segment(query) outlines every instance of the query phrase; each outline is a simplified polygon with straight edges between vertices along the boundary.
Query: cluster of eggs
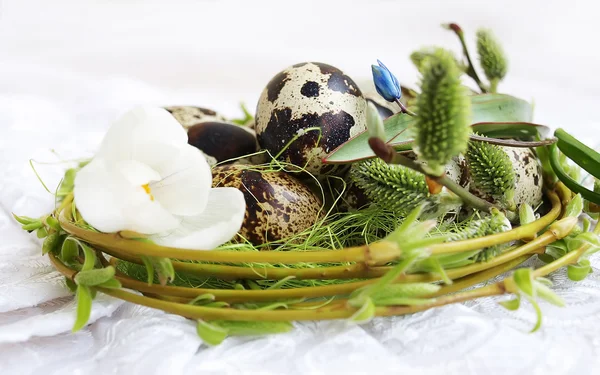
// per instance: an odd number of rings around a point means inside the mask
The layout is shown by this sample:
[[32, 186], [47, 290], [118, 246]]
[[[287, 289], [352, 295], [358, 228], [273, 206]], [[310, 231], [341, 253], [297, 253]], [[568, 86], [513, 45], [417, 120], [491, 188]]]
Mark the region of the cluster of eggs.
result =
[[165, 107], [188, 131], [188, 142], [202, 151], [213, 168], [213, 186], [234, 186], [243, 192], [246, 200], [246, 213], [239, 236], [256, 245], [288, 238], [312, 226], [322, 214], [323, 204], [320, 198], [302, 181], [285, 172], [276, 172], [253, 165], [260, 163], [260, 156], [241, 158], [262, 150], [284, 162], [295, 166], [318, 177], [346, 173], [342, 169], [323, 164], [322, 158], [348, 140], [366, 129], [366, 100], [354, 81], [337, 68], [323, 63], [307, 62], [294, 65], [275, 75], [262, 92], [257, 106], [254, 126], [240, 126], [227, 121], [225, 117], [209, 109], [187, 106]]

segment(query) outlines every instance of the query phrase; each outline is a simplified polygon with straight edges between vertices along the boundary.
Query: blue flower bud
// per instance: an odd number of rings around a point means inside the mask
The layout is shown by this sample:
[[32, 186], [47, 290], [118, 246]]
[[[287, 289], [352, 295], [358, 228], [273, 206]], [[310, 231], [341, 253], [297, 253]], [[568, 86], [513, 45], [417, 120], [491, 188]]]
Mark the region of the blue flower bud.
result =
[[393, 102], [401, 97], [401, 91], [400, 86], [396, 78], [389, 70], [381, 61], [377, 60], [379, 66], [372, 65], [373, 80], [377, 91], [384, 99], [388, 101]]

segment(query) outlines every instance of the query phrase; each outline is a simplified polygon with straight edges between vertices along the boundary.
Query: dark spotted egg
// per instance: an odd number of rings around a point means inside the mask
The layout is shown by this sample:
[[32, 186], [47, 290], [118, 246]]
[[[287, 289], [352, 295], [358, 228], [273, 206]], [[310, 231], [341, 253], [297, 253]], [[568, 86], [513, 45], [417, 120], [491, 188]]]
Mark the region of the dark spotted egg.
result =
[[[317, 175], [332, 174], [336, 168], [322, 163], [322, 158], [352, 137], [366, 129], [366, 102], [360, 90], [353, 80], [335, 67], [322, 63], [306, 62], [289, 67], [272, 78], [260, 96], [256, 114], [256, 130], [260, 146], [268, 151], [274, 156], [280, 154], [280, 159], [301, 167], [306, 166], [307, 171]], [[321, 131], [307, 131], [308, 128], [317, 128]], [[287, 144], [297, 137], [293, 144]]]
[[186, 130], [197, 124], [205, 122], [224, 122], [226, 121], [225, 117], [212, 110], [200, 107], [190, 106], [172, 106], [164, 108], [174, 116], [177, 120]]
[[200, 150], [206, 155], [215, 159], [217, 163], [228, 161], [233, 161], [237, 158], [254, 153], [259, 150], [255, 134], [253, 130], [238, 125], [220, 122], [203, 122], [193, 126], [188, 129], [188, 143], [194, 146]]
[[258, 245], [288, 238], [303, 231], [313, 225], [322, 217], [322, 201], [308, 187], [298, 180], [285, 172], [272, 172], [253, 167], [239, 165], [213, 166], [213, 187], [221, 187], [225, 186], [234, 187], [243, 192], [246, 203], [246, 211], [241, 229], [239, 234], [253, 244]]

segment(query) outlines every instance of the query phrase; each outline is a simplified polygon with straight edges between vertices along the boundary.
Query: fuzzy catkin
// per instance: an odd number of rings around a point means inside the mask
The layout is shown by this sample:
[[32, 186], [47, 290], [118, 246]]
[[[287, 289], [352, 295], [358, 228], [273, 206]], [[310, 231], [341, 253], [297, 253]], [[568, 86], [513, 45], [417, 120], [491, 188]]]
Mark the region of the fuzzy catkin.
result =
[[442, 49], [438, 49], [430, 56], [423, 61], [421, 86], [421, 93], [416, 100], [417, 114], [413, 130], [415, 140], [414, 149], [420, 159], [426, 163], [424, 168], [427, 172], [438, 176], [444, 173], [444, 166], [454, 157], [466, 150], [470, 132], [471, 103], [467, 95], [465, 87], [461, 85], [460, 76], [461, 72], [457, 65], [451, 53]]
[[513, 166], [508, 155], [500, 146], [478, 141], [471, 141], [468, 145], [466, 156], [474, 187], [479, 190], [504, 203], [513, 198], [514, 193], [516, 178]]
[[477, 50], [479, 57], [480, 64], [486, 76], [494, 88], [492, 91], [495, 91], [495, 87], [499, 81], [503, 79], [507, 72], [508, 66], [508, 62], [503, 49], [490, 30], [484, 29], [479, 29], [476, 34], [477, 40]]
[[350, 171], [350, 176], [357, 186], [362, 189], [370, 200], [380, 207], [391, 210], [403, 215], [408, 213], [419, 204], [430, 197], [429, 191], [426, 183], [424, 175], [411, 169], [398, 165], [388, 165], [380, 159], [372, 159], [354, 164]]

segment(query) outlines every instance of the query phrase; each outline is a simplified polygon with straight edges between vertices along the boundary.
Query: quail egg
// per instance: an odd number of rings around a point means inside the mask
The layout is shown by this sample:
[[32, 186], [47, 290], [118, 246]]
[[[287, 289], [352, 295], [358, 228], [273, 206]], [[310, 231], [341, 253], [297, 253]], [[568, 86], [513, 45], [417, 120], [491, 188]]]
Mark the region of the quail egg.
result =
[[232, 160], [258, 151], [258, 145], [254, 131], [238, 125], [219, 122], [203, 122], [192, 126], [188, 130], [188, 143], [199, 149], [206, 155], [213, 158], [218, 162]]
[[265, 171], [258, 168], [238, 165], [213, 166], [213, 187], [229, 186], [237, 188], [243, 192], [246, 202], [246, 211], [241, 229], [239, 234], [253, 244], [258, 245], [287, 238], [299, 233], [313, 225], [322, 217], [322, 201], [308, 187], [292, 176], [284, 172], [277, 172]]
[[[337, 68], [323, 63], [305, 62], [289, 67], [273, 77], [261, 94], [256, 111], [256, 130], [260, 146], [274, 155], [280, 155], [280, 159], [300, 167], [306, 167], [307, 171], [316, 175], [323, 175], [339, 173], [338, 167], [322, 164], [322, 158], [348, 140], [366, 129], [366, 102], [360, 90], [353, 80]], [[306, 130], [310, 128], [317, 128], [321, 131]]]
[[186, 130], [195, 125], [204, 122], [224, 122], [227, 120], [223, 116], [212, 110], [200, 107], [188, 106], [172, 106], [164, 108], [174, 116], [177, 120]]

